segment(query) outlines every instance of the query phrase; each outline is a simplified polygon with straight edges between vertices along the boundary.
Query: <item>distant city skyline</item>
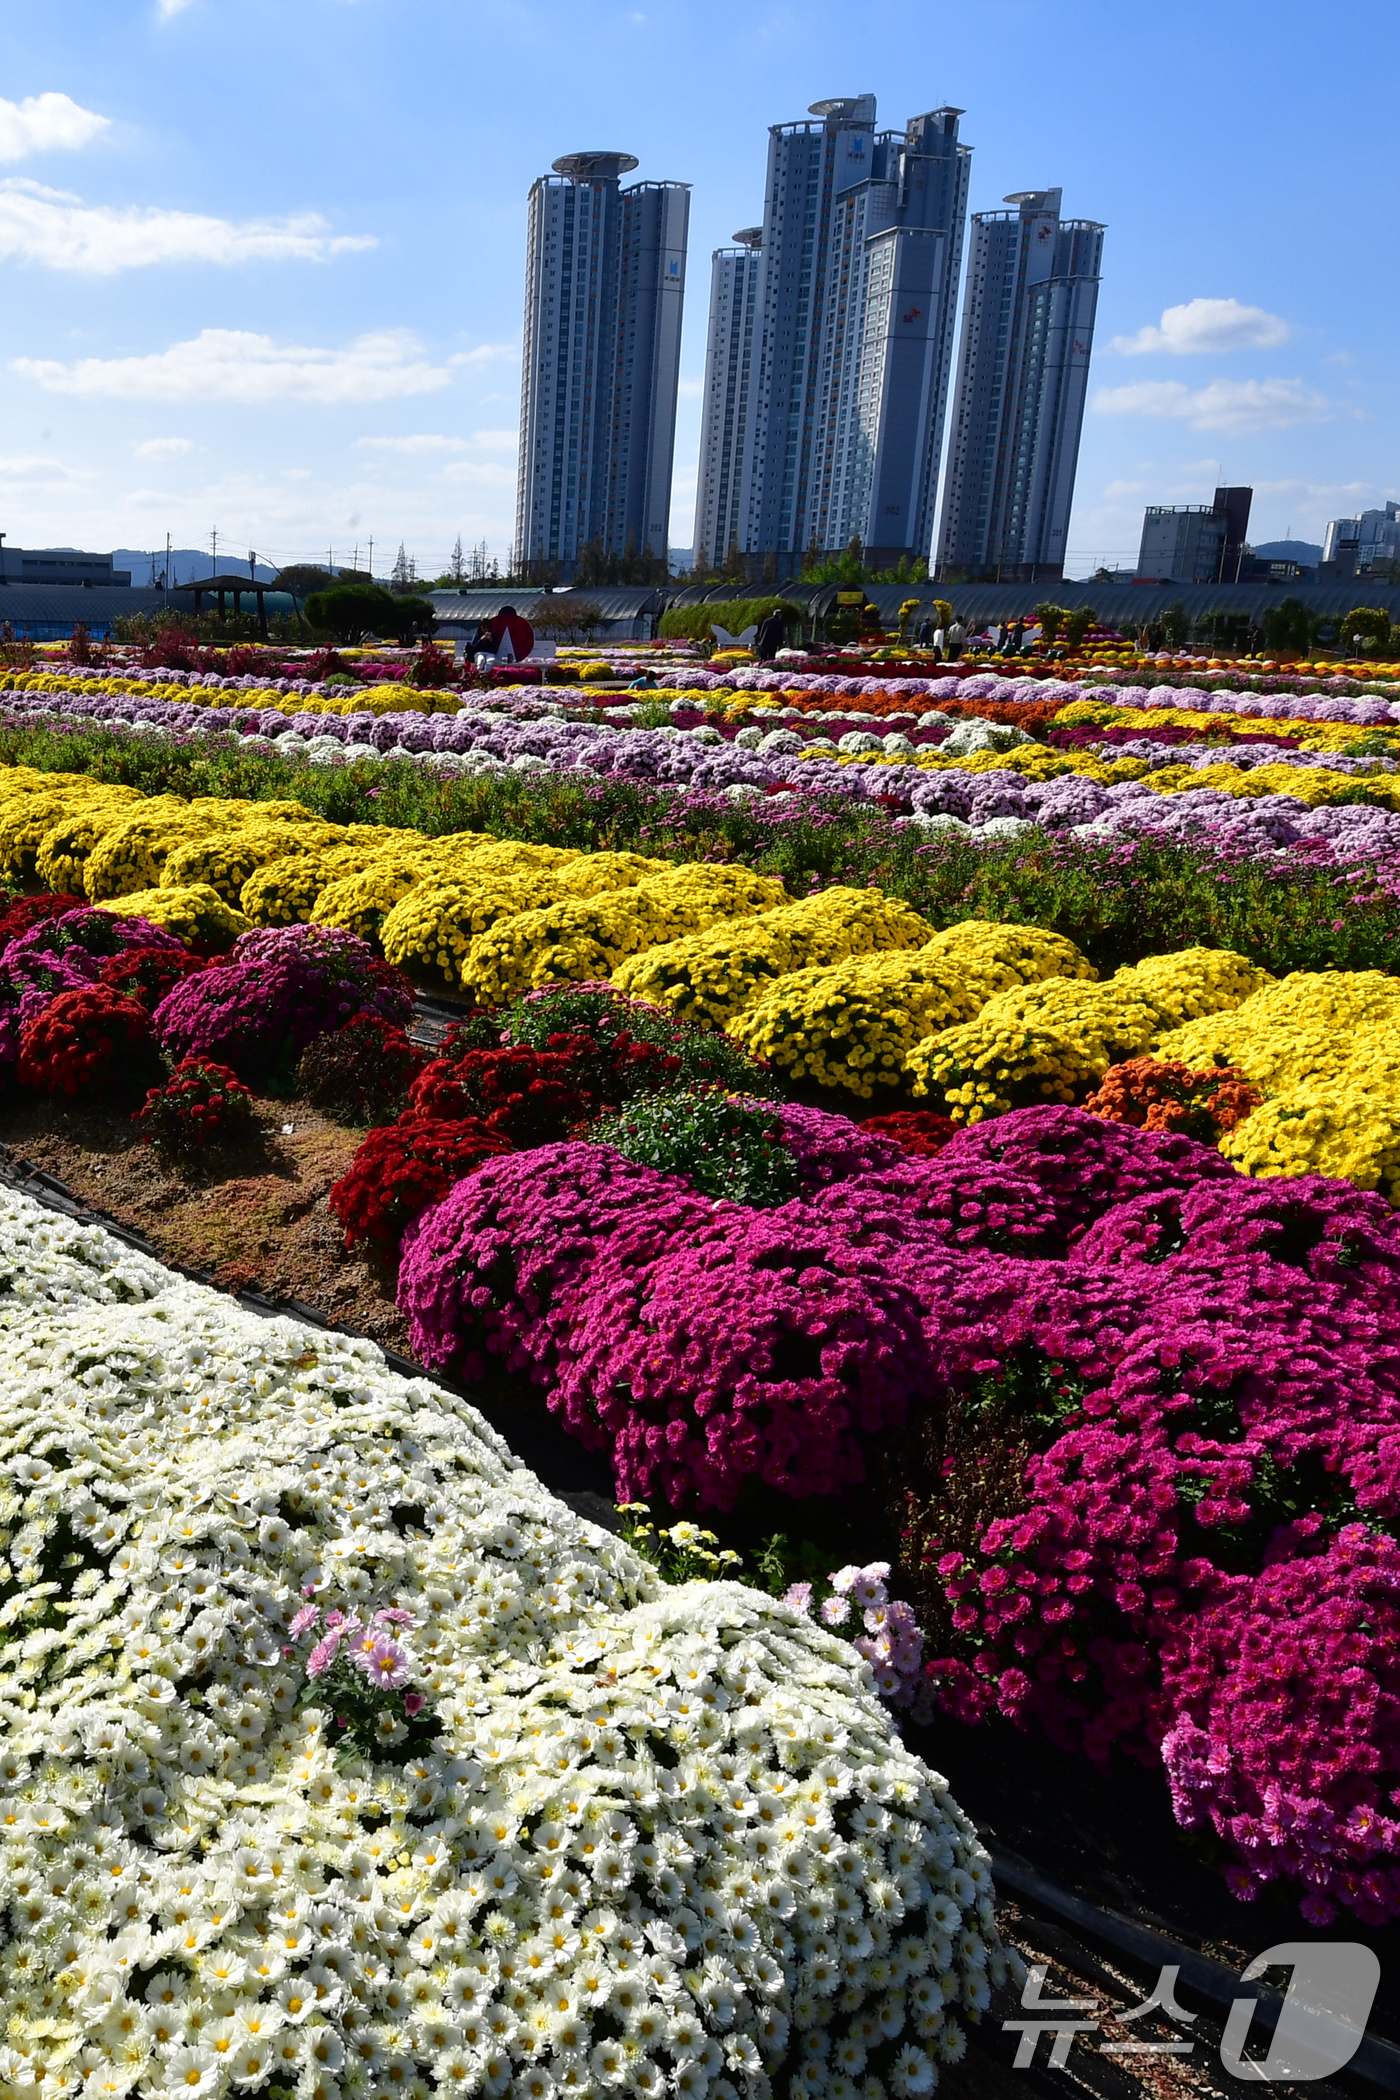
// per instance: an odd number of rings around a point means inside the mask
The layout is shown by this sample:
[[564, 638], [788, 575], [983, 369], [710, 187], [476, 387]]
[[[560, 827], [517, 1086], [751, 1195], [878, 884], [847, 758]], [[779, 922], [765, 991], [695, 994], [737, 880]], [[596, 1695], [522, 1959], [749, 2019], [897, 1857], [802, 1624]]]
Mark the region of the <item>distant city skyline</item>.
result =
[[[1375, 260], [1344, 156], [1321, 154], [1306, 185], [1297, 180], [1298, 139], [1384, 137], [1400, 17], [1369, 22], [1366, 67], [1338, 68], [1333, 30], [1316, 8], [1280, 0], [1261, 39], [1256, 8], [1225, 0], [1179, 0], [1169, 37], [1153, 17], [1076, 0], [990, 0], [974, 14], [902, 16], [897, 35], [851, 43], [849, 13], [828, 1], [745, 0], [582, 15], [551, 0], [484, 12], [421, 0], [407, 37], [401, 10], [365, 0], [250, 0], [233, 12], [206, 0], [72, 0], [64, 10], [21, 9], [9, 27], [0, 114], [0, 358], [7, 412], [0, 440], [0, 527], [16, 544], [133, 547], [254, 547], [273, 564], [375, 541], [376, 568], [403, 543], [428, 575], [447, 567], [455, 540], [508, 555], [515, 512], [526, 198], [534, 177], [571, 146], [622, 145], [644, 175], [691, 182], [690, 245], [700, 270], [682, 327], [670, 540], [694, 537], [710, 254], [761, 216], [769, 126], [838, 91], [871, 91], [885, 120], [951, 105], [974, 148], [968, 211], [993, 211], [1017, 187], [1061, 185], [1067, 208], [1109, 223], [1109, 245], [1067, 555], [1072, 574], [1135, 558], [1144, 504], [1207, 503], [1216, 484], [1253, 484], [1257, 536], [1321, 543], [1328, 523], [1400, 499], [1400, 410], [1391, 352], [1400, 295]], [[1298, 256], [1326, 259], [1305, 281]]]

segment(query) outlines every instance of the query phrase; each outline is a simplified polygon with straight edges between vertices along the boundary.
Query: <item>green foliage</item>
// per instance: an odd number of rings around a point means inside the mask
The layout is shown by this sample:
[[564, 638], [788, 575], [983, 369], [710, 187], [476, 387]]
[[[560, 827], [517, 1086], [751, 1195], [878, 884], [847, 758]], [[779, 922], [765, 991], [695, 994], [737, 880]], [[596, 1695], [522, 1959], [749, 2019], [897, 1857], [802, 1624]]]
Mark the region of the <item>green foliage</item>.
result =
[[589, 1037], [604, 1050], [625, 1037], [679, 1060], [679, 1070], [661, 1080], [653, 1071], [640, 1071], [635, 1083], [638, 1090], [667, 1086], [717, 1089], [763, 1099], [774, 1098], [778, 1091], [772, 1072], [725, 1035], [687, 1023], [668, 1010], [597, 985], [557, 985], [527, 994], [497, 1015], [502, 1040], [543, 1051], [552, 1035], [573, 1034]]
[[773, 610], [780, 612], [787, 624], [800, 624], [804, 616], [801, 607], [780, 597], [771, 595], [757, 598], [714, 602], [695, 606], [672, 608], [662, 615], [658, 632], [664, 639], [688, 639], [700, 641], [707, 640], [716, 621], [732, 634], [740, 633], [751, 624], [758, 624]]
[[818, 583], [833, 583], [852, 588], [863, 586], [866, 580], [862, 542], [857, 535], [840, 554], [825, 554], [815, 547], [809, 548], [801, 573], [804, 581]]
[[1265, 647], [1272, 655], [1304, 655], [1311, 647], [1317, 622], [1307, 606], [1295, 596], [1289, 595], [1276, 604], [1266, 607], [1261, 617], [1260, 624]]
[[335, 641], [350, 642], [367, 630], [405, 640], [415, 632], [430, 630], [434, 616], [430, 601], [417, 596], [397, 596], [373, 584], [348, 584], [313, 593], [305, 602], [306, 617], [313, 629], [330, 634]]
[[640, 699], [633, 703], [633, 726], [645, 729], [672, 726], [669, 702], [658, 700]]
[[1064, 621], [1064, 633], [1067, 646], [1072, 652], [1082, 646], [1089, 628], [1097, 624], [1097, 616], [1092, 606], [1080, 606], [1068, 612]]
[[1360, 637], [1363, 648], [1369, 645], [1380, 651], [1389, 644], [1391, 636], [1391, 622], [1389, 613], [1385, 609], [1370, 607], [1355, 607], [1338, 624], [1338, 644], [1344, 652], [1355, 646], [1356, 637]]
[[1214, 608], [1196, 621], [1194, 632], [1195, 639], [1213, 649], [1241, 653], [1248, 649], [1253, 625], [1252, 616], [1248, 611], [1236, 611]]
[[1190, 617], [1186, 610], [1184, 601], [1178, 598], [1160, 614], [1160, 622], [1166, 647], [1178, 650], [1186, 644], [1190, 631]]
[[780, 1204], [798, 1192], [797, 1165], [783, 1143], [780, 1118], [760, 1103], [729, 1096], [712, 1087], [638, 1096], [619, 1113], [596, 1121], [590, 1134], [594, 1142], [609, 1145], [637, 1163], [688, 1178], [700, 1193], [757, 1207]]
[[1055, 642], [1071, 615], [1067, 609], [1049, 601], [1042, 601], [1033, 608], [1033, 617], [1041, 627], [1043, 644], [1048, 647]]

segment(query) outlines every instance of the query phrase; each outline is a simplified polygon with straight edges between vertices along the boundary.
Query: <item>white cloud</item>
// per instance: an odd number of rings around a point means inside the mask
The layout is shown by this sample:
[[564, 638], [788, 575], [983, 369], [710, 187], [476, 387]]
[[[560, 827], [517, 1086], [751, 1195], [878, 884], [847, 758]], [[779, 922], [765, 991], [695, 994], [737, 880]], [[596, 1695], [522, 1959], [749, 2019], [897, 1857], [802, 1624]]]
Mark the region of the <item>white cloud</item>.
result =
[[434, 391], [450, 383], [451, 371], [426, 361], [415, 338], [403, 330], [366, 334], [340, 350], [277, 344], [271, 337], [243, 331], [208, 329], [159, 353], [121, 358], [85, 358], [68, 365], [54, 360], [16, 359], [12, 368], [50, 392], [96, 398], [169, 401], [262, 403], [292, 399], [334, 404], [380, 401]]
[[377, 245], [372, 236], [330, 236], [323, 218], [312, 212], [283, 219], [235, 222], [212, 216], [158, 208], [86, 206], [80, 198], [19, 177], [0, 181], [0, 258], [8, 256], [54, 268], [103, 275], [152, 264], [198, 262], [231, 265], [260, 260], [316, 261]]
[[[518, 450], [518, 432], [513, 429], [482, 429], [473, 432], [466, 438], [424, 433], [399, 436], [365, 437], [356, 440], [357, 446], [366, 450], [410, 456], [420, 456], [467, 451], [473, 449], [514, 453]], [[459, 363], [461, 359], [453, 358], [449, 363]]]
[[193, 441], [183, 437], [168, 437], [152, 439], [133, 445], [135, 457], [156, 459], [177, 457], [189, 453], [193, 448]]
[[1236, 433], [1286, 427], [1328, 419], [1332, 405], [1326, 396], [1308, 388], [1301, 380], [1274, 379], [1237, 382], [1215, 380], [1196, 390], [1178, 381], [1144, 382], [1099, 390], [1092, 404], [1098, 414], [1141, 416], [1185, 421], [1195, 429]]
[[425, 433], [392, 437], [362, 437], [356, 440], [357, 446], [364, 449], [415, 456], [465, 450], [466, 441], [460, 438]]
[[505, 489], [514, 487], [516, 482], [515, 468], [498, 462], [459, 460], [447, 465], [442, 471], [442, 478], [446, 481], [467, 486]]
[[169, 20], [182, 12], [191, 4], [191, 0], [157, 0], [157, 17], [161, 20]]
[[91, 470], [77, 470], [54, 458], [35, 455], [15, 455], [0, 458], [0, 485], [7, 486], [32, 483], [47, 489], [58, 483], [76, 482], [91, 479]]
[[13, 103], [0, 96], [0, 162], [11, 163], [43, 151], [79, 149], [109, 125], [109, 119], [87, 110], [62, 93], [48, 92]]
[[1262, 308], [1245, 305], [1235, 299], [1199, 298], [1165, 309], [1159, 326], [1144, 326], [1135, 336], [1114, 338], [1110, 347], [1124, 354], [1137, 355], [1163, 352], [1178, 355], [1225, 352], [1243, 348], [1273, 347], [1289, 339], [1291, 331], [1286, 321]]

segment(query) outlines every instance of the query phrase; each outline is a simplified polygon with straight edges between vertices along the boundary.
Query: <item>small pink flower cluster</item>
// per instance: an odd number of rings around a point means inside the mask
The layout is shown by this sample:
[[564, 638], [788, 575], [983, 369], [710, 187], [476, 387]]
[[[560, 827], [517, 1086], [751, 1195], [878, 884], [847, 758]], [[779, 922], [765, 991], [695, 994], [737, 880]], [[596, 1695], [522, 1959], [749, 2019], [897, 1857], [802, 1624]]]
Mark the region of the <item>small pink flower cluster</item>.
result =
[[[911, 1605], [888, 1596], [889, 1562], [874, 1562], [862, 1567], [851, 1564], [826, 1577], [829, 1592], [816, 1608], [816, 1616], [826, 1628], [847, 1634], [856, 1650], [870, 1663], [880, 1696], [897, 1709], [911, 1711], [913, 1719], [924, 1724], [934, 1718], [937, 1697], [923, 1669], [924, 1636]], [[791, 1584], [781, 1600], [812, 1617], [817, 1586], [807, 1580]]]
[[[346, 1659], [374, 1689], [399, 1692], [410, 1678], [412, 1658], [406, 1641], [399, 1637], [414, 1626], [413, 1614], [399, 1607], [382, 1608], [366, 1619], [333, 1608], [322, 1615], [320, 1607], [310, 1601], [297, 1610], [288, 1628], [288, 1640], [298, 1641], [321, 1625], [324, 1629], [306, 1660], [305, 1675], [309, 1684], [325, 1676], [344, 1649]], [[404, 1694], [404, 1711], [412, 1719], [425, 1705], [424, 1695], [411, 1691]]]

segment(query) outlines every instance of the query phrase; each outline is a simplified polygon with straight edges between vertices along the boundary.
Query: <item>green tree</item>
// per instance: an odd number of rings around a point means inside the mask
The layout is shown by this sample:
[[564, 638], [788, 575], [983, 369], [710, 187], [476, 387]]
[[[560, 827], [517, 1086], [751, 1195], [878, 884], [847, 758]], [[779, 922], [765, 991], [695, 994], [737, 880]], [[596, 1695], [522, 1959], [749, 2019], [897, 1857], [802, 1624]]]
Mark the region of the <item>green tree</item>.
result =
[[306, 601], [305, 612], [310, 626], [340, 642], [350, 642], [366, 631], [382, 633], [405, 642], [415, 633], [430, 631], [435, 613], [429, 600], [408, 595], [397, 596], [375, 585], [342, 585], [312, 594]]
[[1041, 627], [1043, 645], [1047, 647], [1053, 646], [1070, 616], [1066, 609], [1050, 601], [1042, 601], [1033, 608], [1033, 617]]
[[529, 610], [527, 616], [538, 638], [555, 642], [590, 642], [605, 617], [596, 601], [578, 597], [572, 592], [544, 594]]
[[1185, 646], [1189, 636], [1191, 623], [1183, 599], [1179, 598], [1161, 612], [1160, 621], [1166, 648], [1175, 650]]
[[1392, 629], [1389, 613], [1382, 608], [1368, 607], [1356, 607], [1346, 614], [1338, 628], [1339, 643], [1344, 650], [1359, 647], [1363, 650], [1373, 646], [1378, 653], [1389, 644]]
[[1196, 623], [1193, 638], [1214, 650], [1241, 654], [1248, 648], [1251, 629], [1251, 616], [1248, 612], [1216, 608], [1203, 615]]
[[1315, 620], [1308, 607], [1297, 597], [1290, 595], [1263, 611], [1260, 623], [1265, 647], [1273, 655], [1304, 655], [1313, 643]]
[[1064, 633], [1067, 646], [1075, 652], [1082, 647], [1089, 628], [1097, 623], [1097, 615], [1091, 606], [1081, 606], [1068, 612], [1064, 621]]

